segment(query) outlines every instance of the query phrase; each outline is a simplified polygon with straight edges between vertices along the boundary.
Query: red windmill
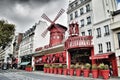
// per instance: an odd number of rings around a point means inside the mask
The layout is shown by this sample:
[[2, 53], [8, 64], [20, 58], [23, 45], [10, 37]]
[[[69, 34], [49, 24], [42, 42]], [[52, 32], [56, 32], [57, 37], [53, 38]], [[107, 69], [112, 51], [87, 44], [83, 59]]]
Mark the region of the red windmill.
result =
[[49, 19], [46, 15], [47, 14], [43, 14], [41, 17], [51, 23], [51, 25], [40, 35], [43, 37], [45, 37], [48, 31], [50, 31], [50, 46], [56, 45], [62, 43], [63, 40], [65, 35], [65, 31], [68, 29], [66, 27], [59, 24], [55, 24], [55, 21], [66, 11], [63, 9], [61, 9], [53, 21]]

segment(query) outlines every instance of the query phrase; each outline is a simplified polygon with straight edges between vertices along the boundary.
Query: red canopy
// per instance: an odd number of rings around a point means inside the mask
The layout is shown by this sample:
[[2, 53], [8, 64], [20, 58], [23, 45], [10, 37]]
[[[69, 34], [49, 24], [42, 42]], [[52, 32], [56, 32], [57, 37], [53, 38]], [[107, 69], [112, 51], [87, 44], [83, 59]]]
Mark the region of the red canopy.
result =
[[103, 54], [99, 54], [92, 56], [90, 56], [89, 59], [102, 59], [109, 58], [109, 54], [110, 55], [114, 53], [101, 53]]

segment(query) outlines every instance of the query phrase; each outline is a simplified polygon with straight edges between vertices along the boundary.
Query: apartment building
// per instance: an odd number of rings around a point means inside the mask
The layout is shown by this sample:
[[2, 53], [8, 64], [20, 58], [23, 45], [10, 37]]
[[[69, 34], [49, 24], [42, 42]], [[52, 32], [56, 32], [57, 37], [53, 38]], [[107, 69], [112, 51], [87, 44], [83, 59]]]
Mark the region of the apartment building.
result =
[[120, 75], [120, 10], [116, 10], [118, 11], [113, 12], [111, 20], [111, 22], [110, 26], [111, 24], [110, 28], [113, 32], [113, 37], [115, 50], [117, 62], [118, 74], [119, 77]]
[[[42, 21], [39, 21], [39, 22], [32, 26], [32, 28], [28, 28], [30, 29], [24, 32], [26, 33], [23, 33], [22, 41], [20, 43], [18, 55], [18, 64], [20, 64], [19, 67], [20, 65], [24, 66], [28, 65], [28, 64], [33, 66], [34, 68], [34, 59], [33, 56], [32, 58], [33, 54], [37, 54], [35, 53], [35, 49], [41, 46], [44, 46], [47, 42], [49, 38], [47, 37], [48, 38], [43, 38], [41, 37], [42, 31], [44, 31], [46, 29], [47, 25], [47, 23]], [[23, 69], [26, 67], [22, 67]]]
[[76, 21], [77, 23], [78, 21], [80, 34], [81, 36], [85, 36], [92, 35], [93, 37], [94, 52], [94, 56], [92, 57], [90, 57], [90, 59], [94, 59], [98, 62], [96, 63], [104, 63], [112, 66], [116, 72], [114, 72], [114, 75], [117, 76], [117, 67], [115, 52], [114, 45], [113, 37], [113, 33], [111, 29], [110, 28], [112, 13], [114, 11], [116, 11], [116, 0], [74, 0], [74, 1], [69, 3], [67, 14], [68, 16], [68, 24], [69, 24]]

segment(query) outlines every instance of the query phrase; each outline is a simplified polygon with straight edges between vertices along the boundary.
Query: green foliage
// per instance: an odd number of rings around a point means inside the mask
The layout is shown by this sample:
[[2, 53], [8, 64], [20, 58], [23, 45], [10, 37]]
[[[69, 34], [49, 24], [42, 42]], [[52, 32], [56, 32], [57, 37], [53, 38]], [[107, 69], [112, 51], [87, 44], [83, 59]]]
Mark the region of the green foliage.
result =
[[32, 66], [30, 65], [25, 66], [28, 68], [32, 68]]
[[63, 68], [67, 68], [67, 65], [63, 65]]
[[93, 64], [92, 67], [93, 71], [94, 70], [98, 69], [97, 64]]
[[80, 63], [76, 63], [75, 67], [76, 69], [80, 69], [81, 67], [82, 66], [78, 64]]
[[63, 65], [61, 64], [58, 65], [59, 68], [63, 68]]
[[51, 68], [55, 68], [56, 65], [54, 64], [53, 63]]
[[14, 24], [10, 24], [2, 20], [0, 20], [0, 47], [4, 47], [11, 41], [12, 41], [15, 29], [15, 25]]
[[49, 68], [51, 66], [48, 64], [44, 64], [44, 68]]
[[71, 64], [70, 67], [72, 69], [74, 69], [75, 68], [73, 64]]
[[104, 63], [100, 63], [102, 64], [99, 64], [98, 68], [99, 66], [99, 69], [104, 70], [108, 70], [109, 69], [108, 65], [105, 65]]
[[85, 65], [85, 69], [90, 69], [91, 65], [92, 64], [86, 63]]

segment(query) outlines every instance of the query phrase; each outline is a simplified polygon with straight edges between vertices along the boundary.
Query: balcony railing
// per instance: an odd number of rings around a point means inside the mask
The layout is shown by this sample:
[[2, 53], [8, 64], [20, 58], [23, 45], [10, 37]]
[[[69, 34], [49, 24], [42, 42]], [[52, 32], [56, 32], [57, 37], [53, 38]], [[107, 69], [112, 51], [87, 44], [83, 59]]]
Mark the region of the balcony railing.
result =
[[83, 48], [88, 47], [86, 48], [90, 47], [93, 47], [92, 42], [92, 38], [94, 37], [90, 36], [77, 36], [75, 37], [70, 37], [65, 41], [65, 45], [64, 45], [66, 50], [71, 48], [82, 47], [80, 48], [85, 47]]

